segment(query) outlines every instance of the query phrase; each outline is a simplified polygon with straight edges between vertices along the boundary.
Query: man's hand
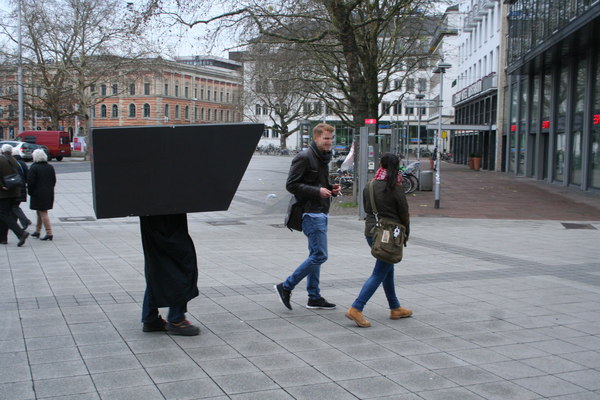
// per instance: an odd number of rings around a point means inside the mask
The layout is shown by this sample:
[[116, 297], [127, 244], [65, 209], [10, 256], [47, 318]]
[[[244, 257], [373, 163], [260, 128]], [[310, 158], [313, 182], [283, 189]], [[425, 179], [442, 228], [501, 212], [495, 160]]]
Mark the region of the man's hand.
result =
[[334, 184], [333, 186], [333, 190], [331, 191], [332, 195], [333, 196], [337, 196], [339, 195], [341, 190], [341, 186], [338, 184]]
[[320, 197], [323, 198], [328, 198], [332, 196], [332, 191], [329, 190], [329, 189], [322, 187], [320, 189]]

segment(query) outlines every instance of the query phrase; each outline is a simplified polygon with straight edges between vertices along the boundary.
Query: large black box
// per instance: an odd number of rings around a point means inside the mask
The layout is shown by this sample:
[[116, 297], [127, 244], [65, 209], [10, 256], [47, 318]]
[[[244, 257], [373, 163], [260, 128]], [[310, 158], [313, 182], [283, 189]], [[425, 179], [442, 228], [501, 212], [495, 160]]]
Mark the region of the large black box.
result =
[[108, 218], [130, 216], [162, 215], [208, 211], [220, 211], [228, 209], [264, 129], [262, 124], [221, 124], [133, 127], [94, 128], [91, 135], [92, 145], [92, 172], [94, 207], [97, 218]]

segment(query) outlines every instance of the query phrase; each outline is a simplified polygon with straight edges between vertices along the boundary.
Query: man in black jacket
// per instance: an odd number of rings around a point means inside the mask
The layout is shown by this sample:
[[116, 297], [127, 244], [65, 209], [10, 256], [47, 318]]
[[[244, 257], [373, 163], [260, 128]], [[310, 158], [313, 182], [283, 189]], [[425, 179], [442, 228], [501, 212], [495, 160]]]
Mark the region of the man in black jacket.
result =
[[327, 235], [328, 215], [331, 197], [339, 195], [340, 187], [329, 183], [329, 163], [332, 157], [331, 148], [333, 141], [333, 126], [321, 122], [313, 130], [313, 141], [308, 149], [301, 152], [293, 159], [286, 184], [286, 189], [298, 198], [304, 205], [304, 211], [302, 219], [302, 231], [308, 237], [309, 251], [309, 256], [285, 281], [274, 286], [280, 300], [284, 306], [291, 310], [290, 300], [292, 291], [299, 282], [306, 277], [307, 281], [308, 302], [306, 307], [310, 309], [334, 309], [336, 305], [328, 302], [320, 295], [319, 284], [320, 270], [321, 266], [327, 259]]

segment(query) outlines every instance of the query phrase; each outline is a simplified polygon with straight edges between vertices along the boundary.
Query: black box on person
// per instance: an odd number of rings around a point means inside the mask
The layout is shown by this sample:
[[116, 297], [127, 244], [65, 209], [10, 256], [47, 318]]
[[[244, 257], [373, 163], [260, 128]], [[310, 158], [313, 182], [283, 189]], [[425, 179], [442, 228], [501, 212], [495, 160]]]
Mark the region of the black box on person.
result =
[[92, 173], [94, 208], [97, 218], [108, 218], [130, 216], [162, 215], [210, 211], [220, 211], [228, 209], [264, 129], [264, 124], [227, 124], [94, 128], [91, 133]]

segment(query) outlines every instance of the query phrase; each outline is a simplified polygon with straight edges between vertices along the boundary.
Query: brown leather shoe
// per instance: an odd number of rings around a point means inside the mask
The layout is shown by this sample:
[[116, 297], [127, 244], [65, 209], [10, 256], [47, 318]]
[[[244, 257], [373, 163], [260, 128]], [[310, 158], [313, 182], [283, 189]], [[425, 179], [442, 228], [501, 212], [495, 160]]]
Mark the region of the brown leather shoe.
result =
[[390, 315], [390, 319], [394, 320], [402, 318], [410, 317], [413, 313], [412, 310], [404, 308], [405, 307], [400, 307], [395, 309], [391, 309]]
[[348, 309], [348, 310], [345, 314], [345, 315], [348, 319], [352, 320], [360, 327], [370, 327], [371, 323], [367, 320], [365, 318], [362, 312], [352, 307]]

